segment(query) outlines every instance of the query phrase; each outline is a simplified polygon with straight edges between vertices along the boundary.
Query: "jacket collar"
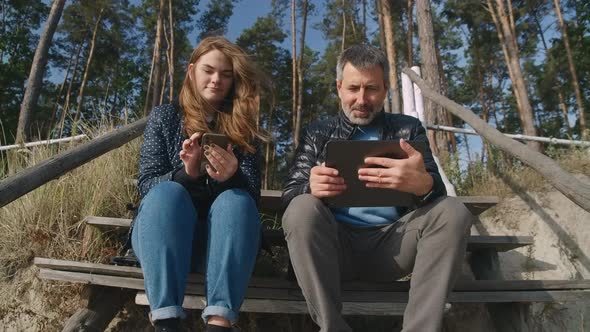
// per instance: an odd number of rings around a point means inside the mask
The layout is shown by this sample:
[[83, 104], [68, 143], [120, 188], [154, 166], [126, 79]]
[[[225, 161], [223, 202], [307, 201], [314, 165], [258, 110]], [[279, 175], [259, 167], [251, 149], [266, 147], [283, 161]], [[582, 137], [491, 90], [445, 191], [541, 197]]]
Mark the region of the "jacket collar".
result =
[[[350, 138], [354, 132], [358, 125], [352, 123], [348, 118], [342, 109], [341, 109], [339, 113], [339, 125], [340, 129], [346, 138]], [[381, 135], [383, 127], [386, 123], [385, 118], [385, 113], [383, 108], [373, 120], [371, 124], [379, 129]]]

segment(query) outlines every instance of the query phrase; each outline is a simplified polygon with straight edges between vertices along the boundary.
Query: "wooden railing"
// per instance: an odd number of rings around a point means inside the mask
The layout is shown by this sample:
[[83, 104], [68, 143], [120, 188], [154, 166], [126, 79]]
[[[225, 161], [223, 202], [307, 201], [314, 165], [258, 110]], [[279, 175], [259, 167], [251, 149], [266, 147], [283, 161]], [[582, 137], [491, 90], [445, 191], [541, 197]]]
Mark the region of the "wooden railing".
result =
[[0, 208], [20, 197], [48, 182], [114, 149], [119, 147], [128, 142], [141, 135], [147, 123], [147, 117], [115, 130], [72, 149], [63, 152], [49, 158], [29, 168], [23, 170], [12, 176], [7, 178], [0, 182]]
[[404, 68], [403, 72], [410, 77], [411, 80], [420, 87], [423, 95], [432, 101], [440, 105], [453, 114], [466, 122], [480, 135], [503, 151], [516, 157], [529, 166], [544, 176], [544, 178], [563, 194], [583, 209], [590, 212], [590, 185], [581, 181], [562, 169], [555, 161], [548, 157], [527, 147], [527, 146], [517, 141], [507, 137], [478, 117], [474, 113], [442, 95], [436, 92], [425, 83], [418, 75], [408, 68]]

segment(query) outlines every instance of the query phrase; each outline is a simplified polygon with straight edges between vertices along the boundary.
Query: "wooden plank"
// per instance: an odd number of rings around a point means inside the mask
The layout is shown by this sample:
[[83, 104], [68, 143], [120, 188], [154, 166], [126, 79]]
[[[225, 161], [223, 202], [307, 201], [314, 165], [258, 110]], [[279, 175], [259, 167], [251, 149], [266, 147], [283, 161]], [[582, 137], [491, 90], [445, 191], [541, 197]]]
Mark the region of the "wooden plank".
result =
[[521, 247], [528, 246], [534, 244], [534, 236], [517, 236], [495, 235], [471, 235], [468, 240], [467, 249], [469, 251], [475, 251], [485, 249], [494, 249], [498, 252], [504, 252], [515, 249]]
[[131, 219], [123, 218], [103, 217], [91, 216], [87, 216], [84, 220], [85, 223], [100, 228], [104, 229], [111, 228], [130, 228]]
[[39, 257], [34, 257], [34, 264], [40, 268], [51, 269], [65, 271], [80, 272], [98, 275], [107, 275], [134, 278], [143, 278], [143, 274], [140, 268], [134, 267], [92, 263], [52, 259]]
[[[514, 302], [518, 303], [537, 302], [554, 302], [573, 301], [573, 302], [586, 300], [590, 294], [590, 291], [577, 290], [575, 291], [538, 291], [516, 292], [479, 292], [465, 295], [465, 294], [452, 293], [449, 299], [450, 303], [477, 303], [488, 302], [499, 303]], [[245, 299], [241, 309], [242, 312], [277, 313], [304, 314], [308, 313], [307, 306], [304, 300], [296, 301], [288, 300], [249, 299]], [[357, 302], [343, 301], [343, 315], [383, 315], [402, 316], [405, 309], [406, 303], [364, 302]], [[188, 309], [203, 309], [206, 305], [206, 297], [197, 295], [185, 295], [183, 306]], [[148, 299], [144, 292], [138, 292], [136, 296], [136, 303], [142, 305], [149, 305]]]
[[[458, 282], [454, 289], [463, 292], [494, 291], [514, 291], [590, 289], [590, 280], [577, 279], [575, 280], [467, 280]], [[140, 268], [58, 260], [36, 257], [33, 262], [43, 270], [48, 270], [86, 274], [94, 278], [102, 276], [122, 277], [125, 283], [129, 279], [144, 279]], [[395, 281], [386, 283], [368, 282], [344, 282], [342, 288], [346, 291], [389, 292], [406, 292], [409, 288], [409, 281]], [[291, 290], [300, 290], [296, 283], [279, 278], [261, 278], [253, 277], [250, 282], [250, 288], [282, 289]], [[199, 274], [190, 274], [187, 282], [193, 284], [204, 284], [204, 277]], [[72, 280], [65, 279], [62, 281], [71, 281], [78, 282], [81, 277], [75, 273]], [[66, 279], [69, 274], [62, 274]]]
[[[534, 243], [534, 238], [531, 236], [516, 236], [494, 235], [471, 235], [468, 241], [467, 251], [474, 251], [492, 248], [499, 252], [503, 252], [530, 245]], [[128, 228], [132, 219], [103, 217], [93, 216], [88, 216], [84, 219], [86, 223], [100, 228], [104, 230], [111, 228]], [[264, 231], [264, 236], [269, 245], [276, 246], [286, 246], [283, 231], [279, 229], [268, 229]]]
[[[262, 299], [245, 299], [240, 310], [242, 312], [272, 313], [303, 314], [308, 314], [308, 310], [305, 301], [266, 300]], [[406, 306], [404, 303], [365, 303], [343, 302], [343, 315], [357, 315], [366, 314], [382, 316], [402, 316]], [[182, 306], [187, 309], [197, 309], [202, 310], [206, 305], [206, 299], [204, 296], [186, 295]], [[148, 299], [144, 292], [138, 292], [135, 299], [137, 304], [142, 305], [149, 305]]]
[[[58, 281], [71, 282], [92, 285], [97, 285], [120, 288], [139, 290], [144, 290], [144, 284], [143, 279], [139, 278], [104, 275], [99, 275], [87, 273], [55, 270], [44, 268], [39, 269], [39, 277], [42, 279]], [[203, 294], [205, 286], [196, 284], [187, 284], [187, 294]]]
[[[456, 291], [452, 292], [449, 298], [449, 302], [454, 303], [515, 303], [546, 302], [585, 301], [590, 295], [590, 290], [543, 290], [541, 291], [520, 291], [466, 292]], [[304, 313], [305, 302], [300, 292], [286, 290], [250, 288], [246, 295], [247, 306], [241, 311]], [[343, 291], [343, 303], [351, 303], [344, 314], [393, 314], [398, 307], [401, 312], [402, 304], [407, 302], [408, 292], [365, 292]], [[73, 272], [52, 270], [44, 268], [40, 270], [40, 278], [62, 281], [74, 281], [80, 283], [138, 290], [143, 291], [143, 283], [141, 279], [96, 275]], [[204, 305], [205, 287], [188, 283], [185, 298], [189, 300], [186, 305], [190, 307], [198, 308], [197, 305]], [[195, 295], [198, 300], [190, 300]], [[142, 302], [147, 304], [147, 299]]]

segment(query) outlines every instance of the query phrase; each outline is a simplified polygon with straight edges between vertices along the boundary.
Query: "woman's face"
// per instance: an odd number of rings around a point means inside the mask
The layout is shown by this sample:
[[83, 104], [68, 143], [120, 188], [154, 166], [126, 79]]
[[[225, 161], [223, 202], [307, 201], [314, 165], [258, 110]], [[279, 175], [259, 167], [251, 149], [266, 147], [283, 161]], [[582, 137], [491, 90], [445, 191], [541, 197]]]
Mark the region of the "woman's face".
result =
[[233, 68], [230, 59], [219, 50], [211, 50], [200, 57], [196, 63], [189, 65], [189, 76], [195, 85], [198, 93], [211, 104], [216, 107], [220, 106], [221, 102], [225, 99], [233, 85]]

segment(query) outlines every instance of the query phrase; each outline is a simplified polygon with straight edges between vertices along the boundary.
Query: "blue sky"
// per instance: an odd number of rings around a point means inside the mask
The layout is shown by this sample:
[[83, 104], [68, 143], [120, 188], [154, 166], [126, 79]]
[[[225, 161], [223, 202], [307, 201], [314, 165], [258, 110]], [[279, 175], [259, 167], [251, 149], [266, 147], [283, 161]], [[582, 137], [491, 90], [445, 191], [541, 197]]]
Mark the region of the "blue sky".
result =
[[[228, 24], [228, 29], [226, 37], [232, 41], [236, 40], [244, 29], [251, 27], [255, 22], [257, 18], [267, 15], [271, 10], [271, 1], [267, 0], [241, 0], [235, 5], [233, 13]], [[324, 15], [324, 7], [321, 2], [312, 0], [316, 5], [316, 10], [314, 14], [308, 17], [305, 42], [307, 46], [318, 52], [323, 53], [325, 46], [325, 42], [321, 31], [313, 28], [314, 24], [322, 20]], [[286, 49], [291, 50], [291, 31], [290, 6], [284, 17], [284, 24], [283, 29], [288, 35], [283, 44]], [[367, 16], [368, 33], [371, 34], [377, 31], [377, 24], [373, 20], [369, 12]], [[205, 11], [210, 0], [202, 0], [199, 4], [199, 14]], [[302, 21], [298, 20], [297, 23], [298, 34], [299, 34]], [[298, 44], [300, 37], [298, 35]]]
[[[271, 10], [270, 1], [260, 0], [241, 0], [236, 5], [234, 9], [234, 13], [230, 19], [226, 36], [230, 40], [235, 41], [244, 29], [250, 28], [258, 18], [267, 15]], [[314, 50], [322, 52], [325, 48], [322, 34], [319, 30], [313, 29], [310, 24], [306, 31], [306, 44]], [[285, 15], [284, 22], [286, 26], [283, 26], [284, 31], [288, 34], [283, 46], [290, 50], [291, 44], [290, 12]], [[308, 19], [312, 22], [316, 22], [322, 16], [317, 14]], [[205, 9], [209, 0], [200, 2], [199, 8]], [[300, 28], [300, 21], [298, 25]]]

